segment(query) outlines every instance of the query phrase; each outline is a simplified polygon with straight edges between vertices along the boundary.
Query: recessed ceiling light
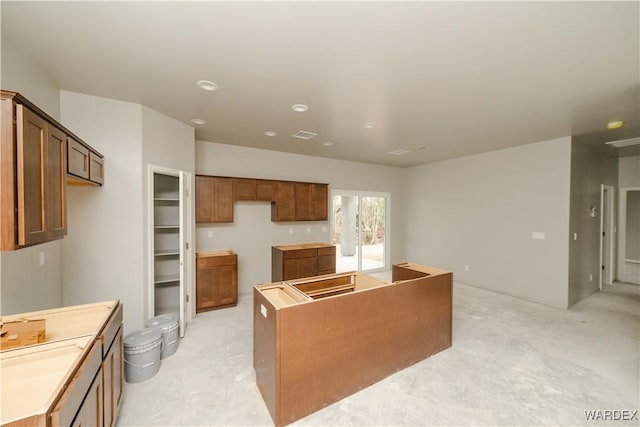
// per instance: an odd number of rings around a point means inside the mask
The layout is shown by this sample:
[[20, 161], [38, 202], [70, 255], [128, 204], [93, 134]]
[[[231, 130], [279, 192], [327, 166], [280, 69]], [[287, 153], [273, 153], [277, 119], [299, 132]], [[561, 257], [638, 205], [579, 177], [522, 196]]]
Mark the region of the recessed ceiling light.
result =
[[401, 149], [397, 149], [399, 150], [396, 150], [389, 152], [389, 154], [401, 156], [399, 155], [403, 155], [409, 153], [409, 150]]
[[294, 111], [299, 112], [304, 112], [308, 111], [309, 107], [307, 105], [303, 104], [295, 104], [291, 107]]
[[376, 127], [376, 123], [372, 122], [367, 122], [362, 125], [366, 128], [372, 128]]
[[192, 119], [191, 118], [191, 122], [198, 125], [202, 125], [206, 124], [206, 121], [202, 119], [196, 118]]
[[268, 131], [264, 132], [265, 135], [271, 137], [273, 137], [277, 135], [277, 133], [273, 131]]
[[607, 124], [607, 129], [612, 130], [617, 129], [622, 127], [624, 123], [623, 121], [612, 121]]
[[323, 142], [323, 145], [326, 146], [330, 146], [334, 145], [334, 142], [328, 141]]
[[218, 89], [218, 85], [214, 82], [207, 80], [200, 80], [196, 82], [197, 86], [204, 90], [209, 91], [214, 91]]

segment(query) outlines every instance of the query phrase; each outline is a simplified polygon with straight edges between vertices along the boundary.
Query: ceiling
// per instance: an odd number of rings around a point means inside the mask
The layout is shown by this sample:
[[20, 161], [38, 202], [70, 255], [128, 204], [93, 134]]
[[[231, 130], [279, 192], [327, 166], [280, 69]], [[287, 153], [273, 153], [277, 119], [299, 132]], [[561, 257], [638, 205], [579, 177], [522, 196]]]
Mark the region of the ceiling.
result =
[[[624, 135], [638, 135], [640, 111], [639, 2], [334, 2], [329, 1], [267, 2], [17, 2], [1, 1], [2, 35], [37, 61], [57, 83], [61, 89], [139, 103], [195, 127], [198, 140], [404, 167], [572, 135], [602, 134], [607, 122], [614, 119], [625, 121]], [[208, 92], [195, 86], [199, 79], [213, 80], [220, 89]], [[301, 129], [319, 135], [308, 141], [290, 136]], [[310, 110], [300, 113], [290, 108], [295, 103], [307, 104]], [[190, 123], [193, 118], [205, 119], [204, 126]], [[389, 151], [408, 150], [406, 155], [389, 155]], [[274, 137], [265, 136], [264, 131], [278, 132]], [[366, 121], [377, 125], [365, 129]]]

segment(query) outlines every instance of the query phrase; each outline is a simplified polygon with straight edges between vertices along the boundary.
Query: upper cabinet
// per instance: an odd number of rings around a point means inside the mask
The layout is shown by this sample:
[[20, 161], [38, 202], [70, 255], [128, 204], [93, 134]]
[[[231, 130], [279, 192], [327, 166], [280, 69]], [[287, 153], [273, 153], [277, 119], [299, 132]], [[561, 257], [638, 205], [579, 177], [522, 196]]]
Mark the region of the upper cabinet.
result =
[[[67, 233], [66, 196], [66, 183], [69, 177], [68, 149], [69, 140], [80, 140], [55, 120], [17, 93], [2, 91], [1, 106], [1, 124], [0, 159], [2, 166], [0, 170], [0, 250], [12, 250], [61, 238]], [[87, 148], [87, 157], [93, 153], [102, 163], [102, 157], [96, 152], [85, 144], [77, 142]]]
[[196, 223], [203, 223], [228, 222], [233, 222], [234, 180], [230, 178], [203, 176], [198, 175], [196, 178]]
[[73, 184], [79, 184], [102, 185], [104, 182], [104, 161], [101, 155], [100, 155], [85, 144], [78, 141], [72, 137], [67, 137], [67, 174]]
[[196, 175], [196, 223], [233, 222], [233, 201], [266, 201], [271, 203], [271, 220], [275, 222], [300, 221], [326, 221], [328, 217], [328, 184], [310, 183], [244, 178], [233, 178]]

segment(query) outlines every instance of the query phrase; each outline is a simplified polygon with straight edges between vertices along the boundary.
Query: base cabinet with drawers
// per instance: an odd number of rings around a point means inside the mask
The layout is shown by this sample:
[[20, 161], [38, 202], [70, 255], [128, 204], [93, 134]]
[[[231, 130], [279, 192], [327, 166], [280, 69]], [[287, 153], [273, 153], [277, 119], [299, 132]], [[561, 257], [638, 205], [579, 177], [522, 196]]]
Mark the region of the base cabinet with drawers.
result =
[[122, 322], [123, 318], [122, 306], [118, 301], [81, 305], [8, 316], [3, 316], [3, 321], [9, 322], [15, 319], [46, 319], [45, 343], [12, 348], [0, 351], [0, 359], [2, 399], [2, 410], [0, 414], [0, 426], [27, 426], [42, 427], [65, 426], [114, 426], [123, 398], [124, 381], [123, 336]]
[[272, 281], [289, 280], [300, 278], [328, 274], [336, 273], [336, 247], [325, 243], [306, 243], [305, 244], [274, 246], [272, 248]]
[[237, 256], [233, 251], [227, 250], [220, 251], [198, 252], [196, 256], [196, 312], [206, 311], [224, 307], [235, 306], [237, 302]]

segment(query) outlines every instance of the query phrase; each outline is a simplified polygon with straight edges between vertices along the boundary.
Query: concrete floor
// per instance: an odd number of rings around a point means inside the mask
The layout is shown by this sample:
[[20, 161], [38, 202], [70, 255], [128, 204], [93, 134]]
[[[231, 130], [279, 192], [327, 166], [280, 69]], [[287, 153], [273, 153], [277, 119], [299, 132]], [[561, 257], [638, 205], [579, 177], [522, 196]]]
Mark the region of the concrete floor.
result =
[[[454, 284], [454, 338], [452, 347], [296, 422], [301, 426], [355, 425], [360, 426], [475, 425], [572, 425], [640, 425], [638, 418], [625, 421], [586, 421], [585, 410], [638, 410], [640, 405], [640, 286], [617, 285], [592, 295], [566, 311], [459, 284]], [[200, 314], [190, 324], [176, 354], [162, 361], [160, 373], [145, 382], [126, 385], [124, 401], [118, 421], [118, 426], [273, 425], [256, 385], [252, 362], [252, 296], [241, 298], [237, 307]]]

